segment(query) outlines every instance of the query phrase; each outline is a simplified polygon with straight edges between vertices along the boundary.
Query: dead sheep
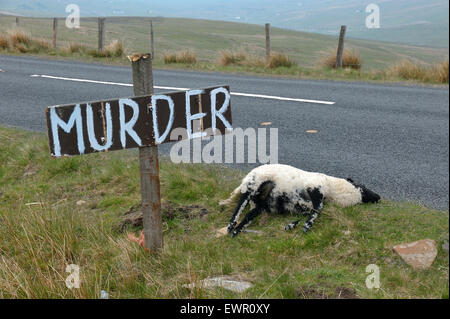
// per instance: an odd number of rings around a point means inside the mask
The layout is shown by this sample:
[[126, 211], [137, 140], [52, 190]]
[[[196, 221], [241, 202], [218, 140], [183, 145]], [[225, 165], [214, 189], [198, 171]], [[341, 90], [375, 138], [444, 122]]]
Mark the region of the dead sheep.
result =
[[[232, 237], [237, 235], [255, 218], [264, 211], [272, 213], [288, 213], [309, 216], [303, 227], [303, 231], [307, 233], [319, 215], [325, 201], [334, 203], [342, 207], [352, 206], [361, 203], [375, 203], [380, 200], [380, 196], [363, 185], [357, 184], [350, 178], [344, 179], [326, 175], [321, 173], [309, 172], [287, 165], [277, 164], [261, 165], [254, 169], [244, 178], [242, 182], [232, 193], [229, 199], [222, 201], [220, 205], [226, 205], [237, 202], [236, 208], [231, 218], [228, 230]], [[237, 226], [237, 221], [248, 204], [252, 208]], [[286, 231], [298, 226], [300, 220], [296, 220], [286, 226]]]

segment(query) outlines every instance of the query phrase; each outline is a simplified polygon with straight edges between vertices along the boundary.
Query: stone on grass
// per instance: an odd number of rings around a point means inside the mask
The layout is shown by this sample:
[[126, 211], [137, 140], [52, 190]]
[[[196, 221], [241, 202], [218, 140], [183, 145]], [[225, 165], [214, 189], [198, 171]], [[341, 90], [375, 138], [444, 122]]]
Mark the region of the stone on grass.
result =
[[429, 239], [424, 239], [418, 241], [397, 245], [393, 247], [394, 251], [408, 264], [415, 269], [426, 269], [430, 267], [433, 263], [437, 255], [436, 241]]
[[216, 230], [216, 238], [220, 238], [221, 237], [227, 235], [228, 231], [227, 232], [227, 227], [223, 227], [223, 228]]
[[250, 282], [242, 281], [236, 278], [229, 276], [220, 276], [216, 277], [209, 277], [203, 280], [196, 282], [188, 284], [183, 285], [183, 287], [191, 289], [198, 288], [208, 288], [221, 287], [225, 289], [230, 290], [234, 292], [241, 293], [253, 286]]
[[83, 200], [78, 200], [76, 203], [77, 206], [81, 206], [86, 204], [87, 202]]

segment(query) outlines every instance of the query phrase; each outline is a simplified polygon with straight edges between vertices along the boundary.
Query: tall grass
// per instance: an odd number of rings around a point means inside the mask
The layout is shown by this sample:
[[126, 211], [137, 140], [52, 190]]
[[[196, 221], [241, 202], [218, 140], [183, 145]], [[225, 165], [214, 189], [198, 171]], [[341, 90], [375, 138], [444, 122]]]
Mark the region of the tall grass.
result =
[[245, 64], [248, 60], [248, 55], [245, 51], [241, 50], [237, 52], [230, 50], [223, 50], [219, 52], [219, 56], [218, 63], [223, 66], [236, 65], [241, 65]]
[[[359, 70], [362, 65], [362, 61], [360, 55], [357, 51], [353, 50], [345, 49], [343, 53], [342, 60], [342, 68], [349, 68]], [[336, 68], [337, 64], [337, 58], [336, 51], [330, 50], [325, 56], [319, 59], [319, 64], [328, 68]]]
[[7, 49], [9, 46], [9, 42], [7, 37], [1, 34], [0, 35], [0, 49]]
[[449, 83], [449, 61], [447, 60], [430, 66], [419, 64], [413, 63], [408, 60], [403, 60], [392, 67], [386, 72], [391, 76], [398, 77], [407, 80], [413, 80], [426, 82], [443, 83]]
[[273, 53], [267, 63], [264, 58], [254, 55], [248, 55], [244, 50], [234, 51], [228, 50], [224, 50], [219, 52], [220, 56], [219, 55], [218, 63], [223, 66], [228, 66], [232, 65], [241, 66], [256, 67], [265, 68], [263, 67], [272, 68], [285, 67], [289, 68], [296, 65], [296, 63], [286, 55], [282, 53], [277, 52]]
[[297, 64], [285, 54], [277, 52], [273, 52], [275, 53], [272, 53], [267, 64], [268, 69], [269, 68], [273, 68], [284, 67], [289, 68]]
[[105, 47], [105, 54], [109, 57], [121, 57], [123, 56], [125, 51], [122, 41], [118, 40], [115, 40], [113, 41]]
[[186, 64], [194, 64], [198, 61], [194, 52], [190, 50], [183, 50], [185, 51], [171, 52], [167, 52], [163, 54], [163, 59], [165, 64], [171, 64], [175, 63]]
[[84, 47], [79, 43], [73, 42], [69, 42], [71, 43], [68, 43], [65, 49], [65, 50], [68, 54], [79, 53], [83, 50], [84, 50]]
[[45, 53], [49, 52], [52, 48], [51, 44], [46, 40], [42, 38], [32, 38], [29, 34], [25, 32], [20, 29], [13, 29], [8, 31], [6, 36], [0, 36], [0, 49], [6, 50], [10, 50], [14, 52], [27, 53], [39, 53], [43, 52]]

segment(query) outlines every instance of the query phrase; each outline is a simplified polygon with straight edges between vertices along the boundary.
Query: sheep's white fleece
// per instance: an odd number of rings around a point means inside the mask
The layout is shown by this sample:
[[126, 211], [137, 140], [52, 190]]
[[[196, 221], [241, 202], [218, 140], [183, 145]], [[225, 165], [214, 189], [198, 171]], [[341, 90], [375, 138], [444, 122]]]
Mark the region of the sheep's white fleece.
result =
[[293, 200], [304, 201], [298, 197], [298, 190], [306, 190], [309, 188], [319, 188], [325, 199], [338, 205], [344, 207], [351, 206], [362, 202], [362, 198], [361, 191], [351, 183], [344, 179], [326, 175], [321, 173], [303, 171], [297, 168], [288, 165], [278, 164], [269, 164], [260, 166], [252, 170], [243, 180], [240, 186], [234, 190], [230, 198], [221, 204], [226, 204], [232, 201], [238, 194], [248, 192], [252, 193], [256, 192], [261, 184], [267, 181], [273, 181], [275, 186], [272, 192], [274, 197], [284, 194], [288, 195]]

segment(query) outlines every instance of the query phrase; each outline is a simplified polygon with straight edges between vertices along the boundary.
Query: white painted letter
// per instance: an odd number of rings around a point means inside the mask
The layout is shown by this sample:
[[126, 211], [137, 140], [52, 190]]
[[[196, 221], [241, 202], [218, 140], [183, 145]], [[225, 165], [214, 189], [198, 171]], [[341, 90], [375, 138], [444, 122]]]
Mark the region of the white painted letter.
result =
[[[216, 129], [216, 117], [219, 117], [227, 129], [232, 130], [232, 128], [231, 124], [227, 121], [223, 115], [224, 112], [228, 109], [230, 101], [230, 95], [228, 91], [224, 88], [222, 86], [221, 88], [217, 88], [213, 90], [210, 92], [211, 102], [211, 109], [212, 125], [212, 129], [214, 133]], [[223, 104], [219, 110], [216, 109], [216, 105], [217, 95], [218, 93], [222, 93], [225, 94], [225, 100]]]
[[58, 130], [58, 126], [62, 128], [64, 132], [69, 133], [76, 122], [78, 150], [80, 154], [83, 154], [85, 149], [83, 134], [82, 121], [80, 105], [78, 103], [74, 109], [67, 123], [60, 119], [56, 112], [56, 110], [53, 106], [50, 110], [50, 117], [52, 132], [54, 148], [54, 156], [59, 157], [61, 156], [61, 149]]
[[[174, 104], [173, 100], [170, 96], [162, 95], [154, 95], [151, 99], [152, 108], [153, 122], [154, 133], [156, 144], [160, 144], [165, 140], [171, 129], [173, 125], [174, 117]], [[160, 134], [158, 126], [157, 113], [156, 109], [157, 107], [157, 101], [159, 100], [166, 100], [168, 103], [170, 111], [169, 121], [165, 130], [162, 136], [160, 136]]]
[[90, 144], [93, 149], [97, 151], [101, 151], [106, 150], [110, 148], [112, 144], [112, 123], [110, 103], [106, 103], [106, 141], [103, 146], [98, 143], [95, 133], [92, 107], [89, 103], [86, 108], [88, 139], [89, 137]]
[[[133, 128], [138, 118], [139, 114], [139, 108], [138, 104], [134, 101], [130, 99], [119, 99], [119, 109], [120, 131], [120, 135], [122, 147], [125, 148], [126, 146], [126, 132], [133, 138], [136, 143], [140, 146], [142, 145], [140, 137], [136, 133]], [[133, 109], [133, 113], [132, 117], [129, 122], [125, 122], [125, 109], [124, 111], [125, 104]]]
[[198, 120], [202, 118], [207, 114], [205, 113], [199, 113], [192, 115], [191, 116], [190, 101], [190, 97], [196, 95], [202, 94], [205, 90], [191, 90], [186, 92], [185, 96], [186, 110], [186, 126], [187, 130], [188, 138], [189, 139], [205, 136], [206, 136], [206, 132], [197, 132], [193, 134], [192, 131], [192, 120]]

